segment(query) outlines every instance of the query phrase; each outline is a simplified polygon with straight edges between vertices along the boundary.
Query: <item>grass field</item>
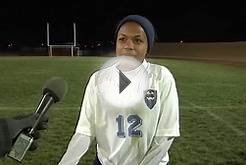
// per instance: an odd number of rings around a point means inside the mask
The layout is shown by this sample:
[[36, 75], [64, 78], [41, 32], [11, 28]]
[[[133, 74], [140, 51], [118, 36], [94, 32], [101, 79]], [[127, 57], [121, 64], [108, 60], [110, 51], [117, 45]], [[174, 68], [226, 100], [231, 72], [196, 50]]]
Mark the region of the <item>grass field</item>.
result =
[[[216, 164], [227, 165], [246, 164], [246, 67], [236, 67], [228, 65], [213, 64], [193, 61], [177, 60], [153, 59], [152, 62], [167, 66], [173, 74], [176, 80], [180, 101], [180, 114], [181, 136], [175, 140], [170, 151], [170, 164], [175, 165], [199, 165]], [[42, 87], [45, 81], [53, 76], [60, 76], [67, 80], [69, 87], [68, 93], [64, 101], [53, 106], [49, 114], [50, 118], [48, 130], [42, 131], [42, 138], [38, 140], [39, 148], [34, 152], [28, 152], [22, 164], [33, 165], [50, 165], [57, 164], [65, 151], [69, 141], [74, 131], [79, 113], [79, 108], [84, 88], [89, 75], [103, 64], [106, 58], [85, 57], [81, 58], [58, 57], [54, 58], [36, 57], [13, 57], [9, 58], [0, 58], [0, 117], [10, 117], [25, 113], [25, 115], [34, 111], [41, 96]], [[85, 165], [92, 164], [95, 154], [95, 146], [93, 145], [86, 155], [82, 159], [80, 164]], [[7, 157], [0, 159], [0, 165], [7, 165], [18, 164], [17, 162]]]

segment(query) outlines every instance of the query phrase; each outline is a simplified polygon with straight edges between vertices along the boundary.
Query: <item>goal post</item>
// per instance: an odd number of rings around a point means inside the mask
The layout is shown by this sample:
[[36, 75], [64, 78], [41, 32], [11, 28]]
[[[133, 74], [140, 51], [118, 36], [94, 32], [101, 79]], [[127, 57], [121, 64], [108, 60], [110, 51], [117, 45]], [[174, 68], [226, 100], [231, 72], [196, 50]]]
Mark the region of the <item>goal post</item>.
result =
[[49, 46], [48, 47], [48, 52], [49, 56], [67, 56], [68, 54], [73, 57], [74, 56], [79, 56], [79, 47], [72, 45], [51, 45]]
[[[70, 54], [70, 56], [79, 56], [79, 47], [77, 46], [76, 35], [76, 23], [73, 23], [73, 42], [71, 42], [68, 44], [50, 44], [50, 25], [48, 21], [47, 23], [47, 39], [48, 55], [51, 56], [64, 56], [67, 54]], [[54, 53], [56, 52], [60, 52], [58, 54]], [[64, 54], [65, 51], [65, 55]]]

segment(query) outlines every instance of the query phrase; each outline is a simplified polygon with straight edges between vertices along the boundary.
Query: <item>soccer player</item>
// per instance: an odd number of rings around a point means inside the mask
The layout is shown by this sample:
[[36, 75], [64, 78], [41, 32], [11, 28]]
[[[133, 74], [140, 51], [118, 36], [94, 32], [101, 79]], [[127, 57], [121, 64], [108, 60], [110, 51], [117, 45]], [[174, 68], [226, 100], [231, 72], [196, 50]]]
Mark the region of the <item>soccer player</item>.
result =
[[[130, 92], [135, 92], [134, 85], [130, 85], [118, 96], [112, 97], [113, 101], [111, 102], [107, 100], [104, 92], [100, 92], [100, 85], [104, 83], [104, 78], [108, 81], [116, 81], [115, 75], [104, 75], [104, 72], [113, 73], [111, 66], [103, 71], [103, 76], [98, 79], [100, 71], [96, 72], [91, 76], [86, 88], [81, 108], [80, 116], [75, 133], [71, 139], [66, 152], [59, 163], [61, 165], [74, 165], [78, 163], [81, 157], [85, 154], [93, 140], [96, 139], [97, 147], [97, 155], [95, 160], [95, 164], [110, 165], [161, 165], [166, 164], [169, 160], [168, 151], [175, 137], [180, 136], [179, 127], [179, 108], [178, 97], [174, 78], [170, 72], [166, 67], [150, 63], [146, 61], [146, 56], [150, 53], [154, 43], [155, 35], [155, 31], [153, 25], [147, 18], [137, 15], [129, 15], [120, 21], [116, 29], [116, 56], [122, 56], [127, 55], [139, 61], [140, 65], [128, 74], [138, 74], [140, 67], [144, 68], [148, 77], [146, 81], [148, 86], [146, 91], [137, 95], [143, 94], [142, 100], [136, 99], [133, 103], [134, 98]], [[130, 105], [125, 104], [117, 105], [117, 97], [124, 95], [129, 98]], [[134, 77], [131, 84], [140, 85], [146, 82], [140, 81], [134, 82]], [[114, 86], [108, 86], [108, 90], [114, 89]]]

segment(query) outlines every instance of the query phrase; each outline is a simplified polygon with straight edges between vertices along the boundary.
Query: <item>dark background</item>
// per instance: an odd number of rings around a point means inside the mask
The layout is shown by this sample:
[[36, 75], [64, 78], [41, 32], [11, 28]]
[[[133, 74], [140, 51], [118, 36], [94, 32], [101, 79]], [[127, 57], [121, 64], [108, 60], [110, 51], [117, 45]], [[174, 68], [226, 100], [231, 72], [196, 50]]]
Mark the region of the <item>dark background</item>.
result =
[[155, 27], [158, 35], [158, 42], [177, 42], [181, 41], [188, 42], [203, 42], [226, 41], [242, 41], [246, 40], [246, 6], [235, 1], [225, 2], [214, 2], [202, 1], [189, 3], [186, 1], [182, 2], [176, 1], [168, 2], [164, 1], [160, 2], [152, 1], [95, 1], [91, 0], [86, 2], [82, 0], [78, 2], [67, 1], [59, 2], [38, 2], [34, 1], [30, 2], [14, 2], [2, 3], [0, 6], [0, 44], [27, 45], [31, 46], [46, 45], [46, 22], [50, 22], [50, 30], [51, 40], [55, 43], [60, 43], [69, 42], [73, 40], [72, 22], [76, 22], [77, 26], [77, 38], [78, 44], [82, 45], [86, 43], [95, 42], [109, 43], [113, 41], [114, 30], [118, 21], [128, 14], [139, 14], [145, 16], [151, 20]]

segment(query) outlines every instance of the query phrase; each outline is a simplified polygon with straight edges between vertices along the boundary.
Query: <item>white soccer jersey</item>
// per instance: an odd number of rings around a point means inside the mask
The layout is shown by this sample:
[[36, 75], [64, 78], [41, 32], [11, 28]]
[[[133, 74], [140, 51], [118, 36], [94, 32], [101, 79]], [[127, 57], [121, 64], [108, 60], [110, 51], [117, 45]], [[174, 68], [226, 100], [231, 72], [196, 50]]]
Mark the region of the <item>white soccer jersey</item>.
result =
[[[135, 71], [124, 74], [132, 81], [129, 86], [125, 88], [123, 92], [119, 94], [119, 83], [118, 72], [114, 66], [104, 69], [103, 73], [97, 72], [92, 75], [87, 85], [81, 109], [79, 121], [76, 130], [76, 132], [86, 135], [96, 137], [98, 158], [105, 165], [136, 165], [140, 163], [149, 149], [154, 138], [154, 137], [159, 136], [176, 137], [180, 135], [179, 128], [179, 112], [178, 97], [174, 78], [168, 69], [163, 66], [149, 63], [145, 59], [141, 65], [148, 77], [146, 84], [138, 80], [141, 79], [142, 70], [138, 67]], [[147, 85], [147, 90], [143, 92], [137, 90], [144, 84]], [[138, 92], [139, 97], [136, 99], [136, 95], [130, 93], [135, 93]], [[106, 98], [112, 98], [111, 101]]]

